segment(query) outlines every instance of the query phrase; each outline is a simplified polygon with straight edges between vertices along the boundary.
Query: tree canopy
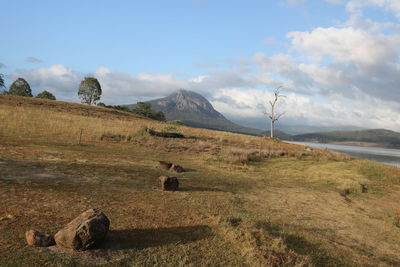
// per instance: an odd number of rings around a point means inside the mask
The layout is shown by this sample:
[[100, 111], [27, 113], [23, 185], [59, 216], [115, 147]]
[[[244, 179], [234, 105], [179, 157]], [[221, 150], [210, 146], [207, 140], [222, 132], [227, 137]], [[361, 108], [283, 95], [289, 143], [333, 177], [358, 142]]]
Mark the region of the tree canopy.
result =
[[51, 93], [45, 90], [43, 91], [36, 96], [36, 98], [41, 98], [45, 99], [56, 100], [56, 97]]
[[30, 86], [26, 80], [22, 78], [18, 78], [17, 80], [12, 83], [9, 89], [8, 94], [13, 95], [24, 96], [28, 97], [32, 97], [32, 91], [30, 87]]
[[78, 90], [78, 95], [81, 100], [82, 103], [91, 105], [96, 104], [96, 102], [100, 99], [102, 92], [100, 84], [96, 78], [90, 77], [85, 77], [81, 82], [79, 87]]
[[3, 74], [0, 73], [0, 88], [4, 88], [5, 86]]
[[152, 109], [151, 110], [151, 105], [150, 103], [142, 102], [138, 102], [136, 108], [133, 109], [132, 112], [138, 115], [161, 121], [165, 121], [166, 120], [165, 115], [164, 113], [160, 111], [156, 111]]

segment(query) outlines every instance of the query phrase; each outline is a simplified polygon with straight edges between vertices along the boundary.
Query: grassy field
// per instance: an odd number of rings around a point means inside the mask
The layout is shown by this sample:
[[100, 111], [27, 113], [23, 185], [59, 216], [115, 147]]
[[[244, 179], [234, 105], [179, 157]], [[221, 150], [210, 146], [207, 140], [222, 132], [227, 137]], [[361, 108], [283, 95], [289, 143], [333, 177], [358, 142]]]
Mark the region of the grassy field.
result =
[[[400, 169], [366, 161], [360, 161], [338, 153], [284, 143], [278, 140], [179, 126], [147, 120], [125, 112], [62, 102], [0, 95], [0, 266], [91, 266], [95, 265], [118, 266], [400, 266]], [[55, 247], [45, 248], [34, 248], [26, 246], [24, 232], [33, 229], [53, 234], [82, 212], [93, 207], [100, 208], [111, 220], [111, 229], [107, 240], [95, 248], [84, 252], [73, 252]], [[159, 175], [173, 175], [179, 177], [181, 189], [176, 192], [162, 192], [154, 189]], [[145, 126], [160, 131], [176, 131], [185, 134], [186, 139], [169, 139], [147, 136]], [[159, 159], [181, 164], [188, 171], [178, 174], [157, 168]]]

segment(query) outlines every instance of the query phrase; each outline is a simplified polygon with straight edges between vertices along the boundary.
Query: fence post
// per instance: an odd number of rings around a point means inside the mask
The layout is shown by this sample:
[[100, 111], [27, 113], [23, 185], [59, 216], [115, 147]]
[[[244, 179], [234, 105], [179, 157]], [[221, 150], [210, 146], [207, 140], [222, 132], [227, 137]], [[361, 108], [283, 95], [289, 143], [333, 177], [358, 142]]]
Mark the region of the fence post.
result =
[[83, 132], [83, 128], [81, 128], [80, 131], [79, 141], [78, 145], [81, 145], [82, 134]]

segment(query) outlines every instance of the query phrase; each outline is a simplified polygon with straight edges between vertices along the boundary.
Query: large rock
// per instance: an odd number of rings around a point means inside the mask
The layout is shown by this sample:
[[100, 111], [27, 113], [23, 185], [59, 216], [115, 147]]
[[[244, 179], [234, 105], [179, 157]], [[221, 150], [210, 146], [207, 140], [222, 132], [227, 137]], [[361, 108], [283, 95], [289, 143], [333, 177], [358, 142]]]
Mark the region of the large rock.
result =
[[55, 241], [53, 236], [51, 235], [42, 233], [37, 231], [31, 230], [30, 230], [25, 233], [26, 240], [28, 245], [36, 247], [46, 247], [50, 246], [55, 245]]
[[179, 182], [177, 178], [176, 177], [160, 176], [159, 179], [159, 184], [160, 190], [165, 191], [174, 191], [178, 190], [179, 184]]
[[104, 213], [97, 209], [91, 209], [84, 212], [65, 226], [64, 228], [57, 232], [54, 238], [57, 245], [67, 248], [71, 248], [75, 250], [85, 250], [95, 245], [101, 241], [105, 238], [109, 229], [110, 221]]

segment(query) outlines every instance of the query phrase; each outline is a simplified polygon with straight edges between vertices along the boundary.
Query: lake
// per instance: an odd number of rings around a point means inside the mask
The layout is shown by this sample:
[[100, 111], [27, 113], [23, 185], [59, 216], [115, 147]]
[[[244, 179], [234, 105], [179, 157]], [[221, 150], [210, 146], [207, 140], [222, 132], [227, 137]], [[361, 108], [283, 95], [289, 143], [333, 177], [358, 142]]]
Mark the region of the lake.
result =
[[398, 167], [400, 167], [400, 149], [392, 149], [372, 147], [365, 147], [346, 145], [324, 144], [319, 143], [301, 142], [288, 142], [290, 143], [304, 145], [323, 149], [327, 149], [335, 151], [344, 153], [357, 158], [362, 159], [374, 161], [383, 163]]

